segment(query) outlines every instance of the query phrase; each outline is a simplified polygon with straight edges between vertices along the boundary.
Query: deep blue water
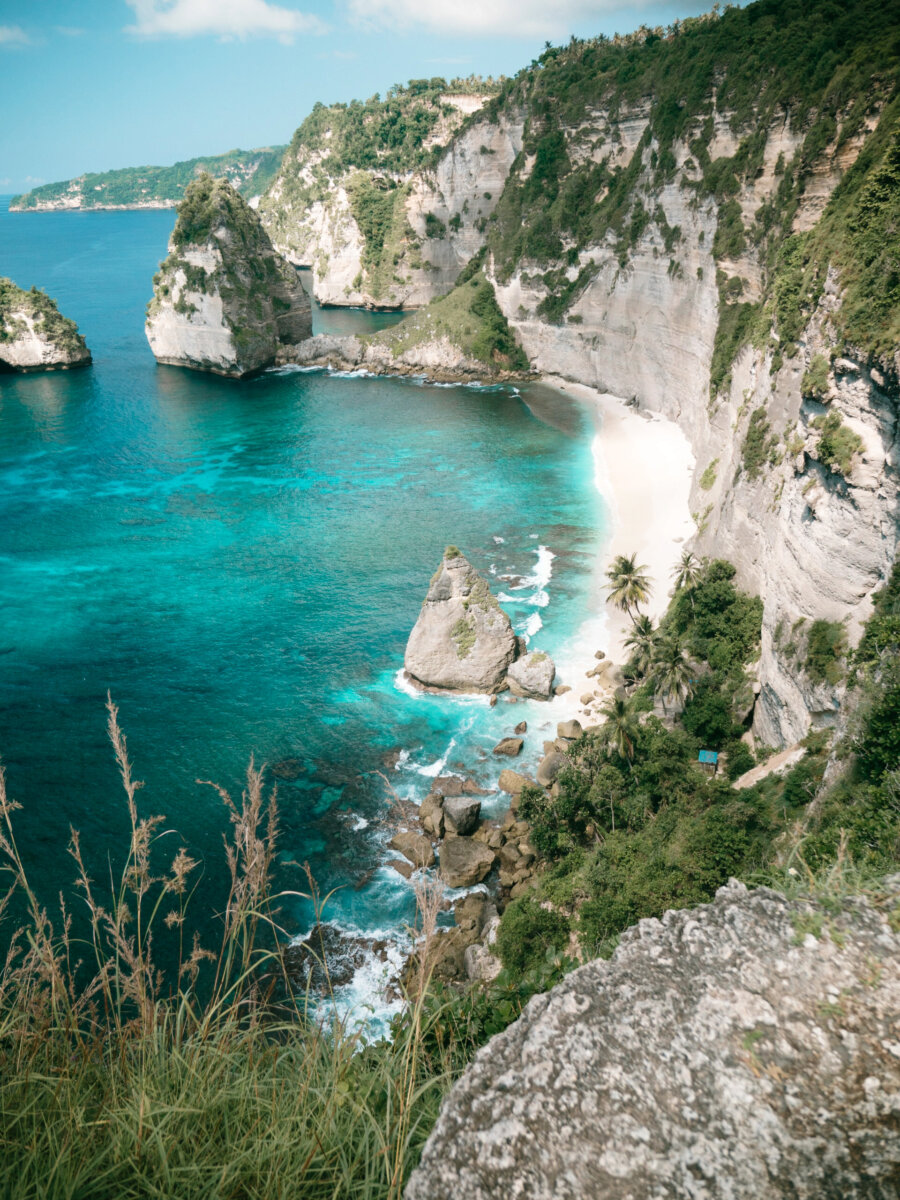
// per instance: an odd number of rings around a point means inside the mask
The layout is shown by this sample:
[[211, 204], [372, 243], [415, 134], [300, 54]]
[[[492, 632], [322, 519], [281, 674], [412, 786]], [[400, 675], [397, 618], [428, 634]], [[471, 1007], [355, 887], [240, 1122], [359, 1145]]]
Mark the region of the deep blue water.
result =
[[[207, 866], [197, 902], [211, 912], [220, 894], [223, 804], [198, 778], [216, 780], [237, 794], [247, 761], [303, 760], [299, 779], [279, 782], [283, 858], [310, 863], [323, 889], [341, 888], [327, 909], [332, 917], [364, 930], [394, 928], [412, 914], [411, 888], [382, 862], [389, 798], [381, 771], [400, 794], [423, 795], [429, 780], [418, 772], [443, 760], [493, 784], [498, 768], [489, 748], [523, 716], [531, 724], [524, 762], [536, 762], [550, 717], [546, 706], [408, 696], [396, 685], [406, 639], [445, 543], [457, 543], [480, 569], [521, 577], [496, 583], [519, 630], [543, 622], [532, 643], [564, 658], [593, 597], [604, 513], [593, 483], [590, 416], [566, 397], [544, 388], [491, 390], [314, 373], [270, 373], [242, 383], [155, 365], [143, 334], [143, 309], [174, 218], [170, 212], [11, 214], [0, 207], [0, 273], [47, 290], [78, 323], [95, 357], [92, 369], [0, 379], [0, 746], [11, 794], [25, 806], [18, 817], [19, 844], [40, 894], [49, 901], [71, 875], [65, 852], [70, 824], [80, 829], [94, 875], [102, 880], [122, 844], [124, 806], [105, 732], [104, 695], [113, 693], [140, 779], [142, 812], [161, 812]], [[394, 318], [329, 310], [316, 313], [317, 329], [373, 328]], [[308, 925], [309, 908], [298, 899], [285, 914], [291, 929]]]

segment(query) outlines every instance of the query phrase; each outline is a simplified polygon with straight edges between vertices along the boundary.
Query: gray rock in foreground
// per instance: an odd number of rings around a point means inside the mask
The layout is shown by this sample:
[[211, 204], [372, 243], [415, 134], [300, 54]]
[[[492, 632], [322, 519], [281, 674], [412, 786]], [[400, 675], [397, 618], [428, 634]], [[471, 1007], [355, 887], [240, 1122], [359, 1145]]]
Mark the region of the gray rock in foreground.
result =
[[601, 1200], [841, 1200], [896, 1197], [900, 1192], [900, 944], [887, 919], [900, 897], [900, 876], [893, 881], [894, 896], [881, 909], [853, 900], [837, 915], [764, 889], [751, 892], [733, 882], [711, 904], [643, 921], [627, 932], [611, 961], [597, 960], [579, 969], [548, 993], [532, 999], [519, 1020], [485, 1046], [448, 1096], [405, 1194], [408, 1200]]
[[446, 549], [441, 563], [433, 578], [418, 618], [409, 638], [405, 654], [405, 667], [408, 675], [423, 687], [467, 693], [496, 693], [505, 687], [507, 670], [516, 653], [516, 641], [509, 619], [493, 595], [487, 582], [454, 546]]

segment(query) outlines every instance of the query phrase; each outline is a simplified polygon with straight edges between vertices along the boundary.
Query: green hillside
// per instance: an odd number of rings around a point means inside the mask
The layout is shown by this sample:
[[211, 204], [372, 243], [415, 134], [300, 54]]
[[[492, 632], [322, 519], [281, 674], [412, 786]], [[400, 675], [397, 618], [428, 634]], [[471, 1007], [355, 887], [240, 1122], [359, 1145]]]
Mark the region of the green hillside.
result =
[[[285, 147], [276, 146], [247, 151], [236, 149], [221, 155], [186, 160], [167, 167], [149, 166], [126, 168], [100, 173], [89, 173], [71, 180], [47, 184], [13, 198], [10, 208], [23, 211], [60, 207], [96, 208], [153, 205], [174, 206], [182, 197], [187, 184], [203, 172], [226, 178], [245, 197], [260, 195], [269, 185], [277, 173]], [[66, 204], [67, 199], [78, 199], [78, 204]]]

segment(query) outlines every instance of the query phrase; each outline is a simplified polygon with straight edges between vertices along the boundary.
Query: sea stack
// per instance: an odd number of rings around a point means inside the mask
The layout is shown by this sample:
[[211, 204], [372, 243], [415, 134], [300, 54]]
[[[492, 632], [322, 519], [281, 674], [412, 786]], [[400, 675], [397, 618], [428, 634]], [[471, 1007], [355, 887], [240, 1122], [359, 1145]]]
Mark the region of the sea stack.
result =
[[33, 287], [29, 292], [20, 288], [8, 278], [0, 277], [0, 370], [23, 372], [66, 369], [91, 364], [91, 354], [74, 321], [61, 315], [55, 302], [43, 292]]
[[496, 693], [505, 689], [508, 668], [516, 656], [517, 642], [508, 617], [500, 607], [487, 582], [455, 546], [448, 546], [434, 576], [406, 648], [405, 666], [408, 677], [415, 683], [426, 688], [464, 693]]
[[202, 173], [185, 190], [169, 245], [169, 254], [154, 279], [154, 294], [147, 311], [146, 332], [150, 346], [158, 362], [239, 378], [273, 365], [279, 344], [295, 344], [311, 335], [311, 306], [294, 268], [276, 253], [256, 213], [228, 182]]

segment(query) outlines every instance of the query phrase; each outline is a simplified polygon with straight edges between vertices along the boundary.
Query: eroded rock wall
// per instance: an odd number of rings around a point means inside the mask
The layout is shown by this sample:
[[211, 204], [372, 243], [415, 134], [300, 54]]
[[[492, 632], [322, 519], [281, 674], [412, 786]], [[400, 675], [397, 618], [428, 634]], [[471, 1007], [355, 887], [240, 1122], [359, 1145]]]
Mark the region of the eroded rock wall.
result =
[[[819, 309], [798, 341], [796, 355], [774, 371], [772, 350], [745, 349], [732, 367], [730, 383], [713, 402], [710, 395], [710, 372], [720, 315], [717, 271], [742, 282], [744, 299], [759, 299], [762, 273], [752, 246], [731, 262], [713, 257], [719, 209], [685, 184], [692, 174], [688, 146], [675, 145], [681, 175], [651, 196], [652, 140], [643, 151], [645, 172], [634, 188], [665, 220], [652, 220], [624, 263], [614, 240], [582, 249], [568, 272], [572, 280], [587, 262], [596, 270], [559, 325], [549, 323], [538, 309], [548, 293], [541, 273], [525, 262], [507, 279], [494, 278], [498, 301], [536, 368], [610, 393], [676, 421], [689, 438], [698, 465], [690, 499], [698, 531], [693, 546], [699, 554], [726, 557], [736, 564], [740, 585], [762, 596], [765, 605], [759, 698], [754, 715], [754, 732], [765, 745], [783, 746], [837, 719], [843, 687], [812, 679], [806, 669], [805, 640], [814, 621], [843, 622], [853, 645], [871, 608], [870, 596], [892, 563], [898, 541], [896, 385], [849, 354], [836, 360], [824, 401], [803, 400], [802, 382], [815, 357], [833, 358], [837, 336], [828, 318], [839, 304], [838, 282], [831, 276]], [[775, 163], [787, 161], [802, 141], [782, 119], [769, 130], [762, 173], [736, 197], [744, 212], [755, 212], [778, 185]], [[796, 228], [808, 228], [823, 210], [823, 188], [835, 186], [860, 149], [870, 126], [835, 153], [830, 148], [797, 212]], [[834, 410], [863, 443], [846, 477], [817, 460], [815, 421]], [[767, 458], [757, 478], [744, 465], [744, 446], [753, 412], [765, 409]], [[733, 155], [737, 145], [725, 113], [715, 121], [710, 157]], [[642, 130], [640, 109], [626, 125], [635, 146]], [[667, 247], [666, 238], [676, 226], [680, 237]]]

